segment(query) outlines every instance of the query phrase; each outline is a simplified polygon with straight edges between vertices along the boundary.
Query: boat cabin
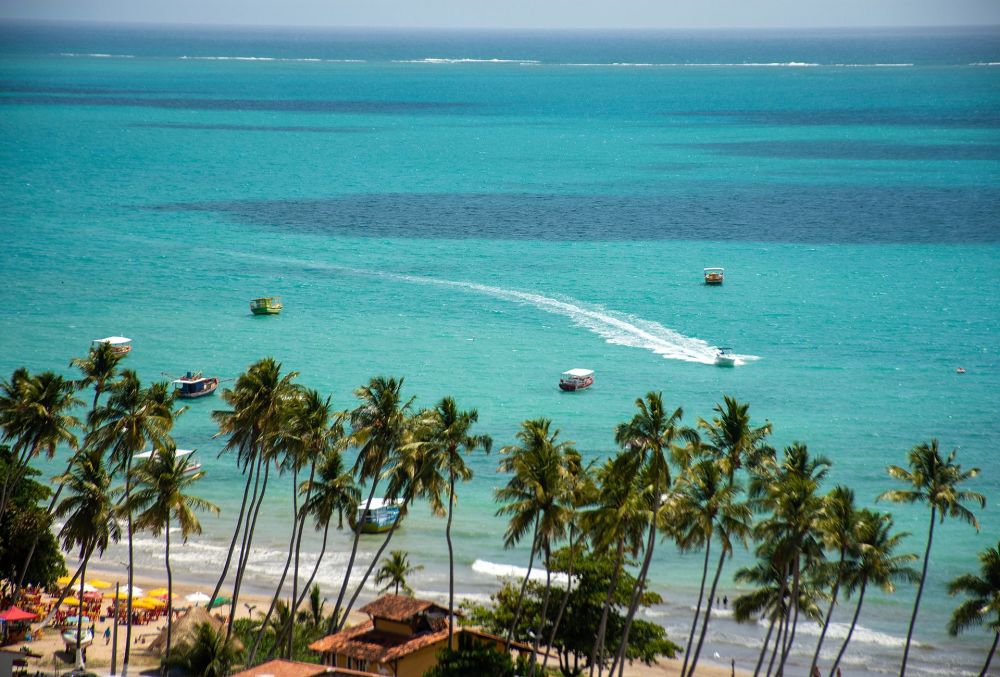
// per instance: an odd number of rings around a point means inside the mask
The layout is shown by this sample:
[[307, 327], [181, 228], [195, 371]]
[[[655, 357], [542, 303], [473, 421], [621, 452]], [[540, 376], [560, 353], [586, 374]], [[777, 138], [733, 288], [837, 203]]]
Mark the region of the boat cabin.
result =
[[715, 363], [717, 366], [730, 367], [735, 367], [737, 359], [731, 348], [723, 347], [717, 350], [715, 359]]
[[383, 533], [391, 529], [400, 517], [400, 508], [397, 500], [382, 498], [373, 498], [366, 511], [364, 502], [359, 505], [354, 516], [349, 520], [353, 529], [362, 533]]
[[185, 399], [190, 399], [202, 397], [214, 393], [218, 386], [220, 380], [216, 377], [203, 377], [201, 372], [187, 372], [186, 376], [177, 379], [172, 382], [176, 387], [174, 392], [177, 397]]
[[722, 285], [724, 280], [724, 268], [704, 268], [704, 280], [706, 285]]
[[132, 339], [120, 336], [112, 336], [104, 338], [92, 340], [92, 344], [96, 346], [100, 344], [109, 344], [113, 352], [118, 355], [125, 355], [131, 351], [131, 343]]
[[559, 384], [560, 389], [567, 391], [574, 391], [586, 389], [594, 383], [594, 371], [587, 369], [572, 369], [562, 373]]
[[271, 315], [280, 313], [283, 307], [280, 297], [262, 297], [254, 299], [250, 302], [250, 308], [252, 313], [256, 315]]

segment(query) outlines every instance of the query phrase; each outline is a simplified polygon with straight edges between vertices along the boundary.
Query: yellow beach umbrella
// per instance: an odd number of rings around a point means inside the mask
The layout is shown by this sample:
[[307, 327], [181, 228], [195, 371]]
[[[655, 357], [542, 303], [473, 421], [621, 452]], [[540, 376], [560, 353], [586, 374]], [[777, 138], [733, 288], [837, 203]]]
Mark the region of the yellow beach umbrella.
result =
[[134, 600], [132, 604], [133, 608], [148, 609], [155, 609], [163, 606], [163, 603], [149, 598], [142, 598]]
[[68, 576], [62, 576], [57, 579], [57, 585], [63, 587], [67, 585], [72, 581], [72, 577]]
[[164, 597], [168, 594], [168, 588], [156, 588], [147, 592], [147, 596], [151, 598], [155, 598]]
[[112, 583], [99, 579], [92, 579], [87, 581], [87, 583], [95, 588], [100, 589], [107, 589], [111, 587]]
[[65, 606], [80, 606], [81, 602], [78, 598], [74, 597], [68, 597], [63, 600], [62, 604]]
[[[129, 594], [126, 591], [122, 590], [117, 593], [117, 598], [121, 600], [126, 600], [129, 598]], [[115, 596], [114, 594], [109, 595], [112, 599], [116, 597]]]

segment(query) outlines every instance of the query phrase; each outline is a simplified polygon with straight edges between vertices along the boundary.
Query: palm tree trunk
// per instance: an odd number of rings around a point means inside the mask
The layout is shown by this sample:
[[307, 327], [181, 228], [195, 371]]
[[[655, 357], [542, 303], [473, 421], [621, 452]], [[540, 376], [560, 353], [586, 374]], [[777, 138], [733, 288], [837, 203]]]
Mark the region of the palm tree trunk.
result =
[[656, 521], [661, 501], [661, 494], [658, 486], [656, 486], [654, 501], [647, 545], [643, 563], [633, 595], [629, 610], [626, 616], [621, 642], [614, 661], [609, 672], [609, 676], [613, 676], [616, 665], [619, 665], [619, 677], [623, 673], [626, 652], [631, 625], [638, 608], [647, 578], [655, 543], [656, 527]]
[[831, 592], [831, 600], [814, 654], [810, 668], [810, 675], [817, 666], [820, 654], [838, 596], [839, 590], [842, 580], [842, 575], [846, 553], [845, 549], [841, 547], [840, 557], [837, 570], [838, 574]]
[[926, 578], [929, 560], [929, 554], [931, 549], [934, 529], [934, 522], [936, 515], [936, 506], [932, 505], [930, 523], [927, 542], [920, 581], [908, 630], [907, 637], [899, 677], [905, 677], [907, 661], [912, 639], [912, 635]]
[[[412, 497], [408, 495], [404, 500], [401, 506], [399, 515], [390, 528], [382, 544], [371, 561], [349, 602], [344, 609], [342, 622], [338, 625], [338, 631], [343, 629], [346, 624], [346, 621], [355, 603], [363, 590], [365, 584], [372, 574], [385, 550], [392, 538]], [[396, 581], [395, 594], [399, 595], [399, 581]]]
[[[361, 531], [361, 524], [356, 524], [355, 531], [351, 553], [342, 584], [334, 610], [329, 623], [328, 632], [332, 634], [338, 626], [344, 625], [339, 622], [342, 605], [346, 592], [357, 553]], [[364, 515], [367, 515], [378, 484], [378, 478], [376, 474], [365, 504]], [[343, 613], [345, 622], [348, 614]]]
[[575, 563], [575, 548], [574, 544], [575, 530], [571, 528], [569, 545], [570, 549], [570, 557], [567, 575], [567, 587], [565, 592], [547, 642], [546, 646], [547, 650], [542, 665], [541, 674], [545, 676], [550, 653], [554, 645], [556, 635], [571, 595], [574, 569]]
[[[329, 522], [324, 527], [324, 534], [320, 552], [313, 570], [296, 603], [296, 609], [301, 605], [310, 588], [317, 573], [324, 555], [326, 547], [329, 528]], [[280, 642], [290, 630], [294, 619], [294, 615], [290, 615], [282, 629], [281, 634], [277, 641]], [[271, 654], [273, 657], [274, 649]]]
[[127, 575], [129, 591], [126, 606], [127, 617], [125, 646], [123, 656], [122, 677], [127, 677], [131, 645], [132, 623], [132, 608], [134, 580], [133, 524], [132, 511], [130, 499], [132, 450], [128, 450], [127, 454], [125, 474], [125, 493], [124, 498], [126, 507], [127, 521], [128, 553], [128, 570]]
[[777, 672], [778, 677], [782, 677], [785, 664], [791, 648], [794, 642], [795, 635], [800, 608], [799, 597], [801, 576], [800, 565], [801, 555], [797, 553], [795, 559], [793, 566], [793, 573], [792, 610], [792, 616], [791, 631], [787, 643], [783, 649]]
[[51, 622], [60, 606], [65, 598], [69, 593], [78, 577], [81, 575], [82, 565], [82, 561], [81, 564], [73, 575], [70, 581], [63, 589], [56, 601], [51, 608], [49, 613], [40, 624], [38, 629], [40, 630], [48, 626]]
[[76, 646], [76, 668], [82, 670], [85, 666], [83, 655], [82, 638], [82, 629], [84, 609], [83, 604], [84, 596], [85, 574], [87, 564], [95, 546], [91, 545], [86, 551], [81, 568], [79, 600], [80, 604], [77, 608], [77, 623]]
[[1000, 641], [1000, 632], [995, 633], [994, 641], [989, 652], [984, 666], [979, 676], [980, 677], [987, 677], [991, 662]]
[[787, 606], [783, 610], [778, 625], [778, 632], [775, 638], [775, 645], [770, 658], [766, 675], [770, 677], [778, 654], [782, 648], [783, 642], [783, 637], [787, 630], [788, 610]]
[[768, 626], [768, 631], [765, 637], [755, 668], [753, 677], [758, 677], [761, 669], [774, 628], [776, 619], [773, 615]]
[[705, 553], [703, 565], [703, 572], [700, 584], [699, 596], [697, 602], [696, 609], [685, 651], [685, 656], [680, 675], [683, 677], [687, 674], [687, 669], [691, 654], [691, 652], [694, 642], [694, 638], [699, 618], [707, 576], [711, 543], [711, 533], [706, 541]]
[[836, 671], [849, 643], [861, 611], [867, 584], [867, 579], [864, 579], [860, 588], [859, 598], [849, 631], [833, 664], [828, 677], [834, 677]]
[[[288, 548], [288, 552], [282, 574], [279, 581], [267, 612], [264, 618], [248, 656], [246, 663], [249, 666], [253, 666], [255, 657], [261, 642], [268, 629], [268, 623], [273, 613], [282, 591], [291, 563], [293, 556], [295, 543], [297, 534], [296, 531], [298, 523], [296, 518], [293, 522], [293, 529]], [[295, 511], [297, 514], [297, 506]]]
[[221, 574], [210, 599], [209, 604], [217, 598], [228, 572], [232, 559], [236, 543], [238, 539], [246, 512], [250, 488], [255, 473], [252, 466], [248, 474], [238, 519], [228, 551], [227, 557]]
[[166, 648], [165, 657], [169, 658], [172, 645], [172, 613], [173, 609], [172, 602], [172, 570], [170, 562], [170, 521], [168, 517], [165, 533], [165, 561], [167, 577], [167, 587], [168, 591], [167, 600], [167, 625]]
[[[315, 456], [310, 465], [310, 472], [303, 504], [303, 514], [299, 516], [299, 508], [295, 507], [295, 518], [298, 522], [294, 561], [292, 594], [291, 601], [295, 603], [290, 612], [290, 617], [295, 618], [298, 607], [298, 585], [301, 543], [304, 531], [305, 521], [304, 507], [308, 504], [314, 479], [315, 461]], [[286, 654], [287, 659], [291, 660], [293, 649], [293, 636], [289, 635]], [[293, 492], [297, 492], [298, 488], [296, 470], [294, 482]]]
[[536, 668], [536, 657], [546, 622], [551, 589], [551, 556], [549, 544], [547, 540], [544, 546], [544, 555], [546, 571], [546, 583], [543, 598], [543, 603], [539, 623], [536, 629], [531, 656], [528, 677], [534, 677]]
[[688, 673], [688, 677], [692, 677], [695, 673], [695, 669], [703, 646], [711, 616], [712, 605], [717, 589], [717, 585], [724, 565], [727, 552], [725, 547], [723, 547], [712, 584], [699, 639]]
[[520, 619], [524, 596], [531, 572], [535, 556], [537, 552], [537, 544], [539, 517], [536, 515], [535, 525], [533, 530], [532, 539], [532, 543], [527, 571], [521, 585], [515, 609], [515, 613], [505, 641], [505, 652], [509, 653], [511, 641], [517, 625]]
[[589, 677], [593, 677], [593, 673], [596, 665], [600, 676], [603, 672], [603, 665], [605, 658], [605, 638], [609, 613], [614, 593], [617, 588], [624, 562], [624, 538], [619, 538], [615, 566], [605, 599], [596, 638], [589, 657]]
[[[16, 604], [19, 599], [23, 585], [24, 580], [36, 549], [42, 529], [34, 529], [31, 544], [23, 565], [21, 571], [13, 596], [12, 605]], [[63, 489], [64, 485], [60, 483], [50, 502], [46, 512], [47, 515], [51, 515], [57, 503]], [[72, 470], [73, 460], [72, 456], [63, 474], [67, 474]]]
[[230, 614], [227, 625], [227, 643], [231, 636], [231, 632], [243, 579], [250, 554], [258, 516], [266, 491], [269, 475], [270, 463], [264, 461], [264, 474], [260, 492], [251, 520], [247, 526], [245, 552], [238, 568], [234, 588]]
[[449, 494], [448, 515], [446, 527], [446, 541], [448, 550], [449, 564], [449, 622], [448, 649], [454, 649], [454, 564], [453, 546], [451, 536], [451, 532], [453, 513], [455, 478], [454, 468], [449, 467]]

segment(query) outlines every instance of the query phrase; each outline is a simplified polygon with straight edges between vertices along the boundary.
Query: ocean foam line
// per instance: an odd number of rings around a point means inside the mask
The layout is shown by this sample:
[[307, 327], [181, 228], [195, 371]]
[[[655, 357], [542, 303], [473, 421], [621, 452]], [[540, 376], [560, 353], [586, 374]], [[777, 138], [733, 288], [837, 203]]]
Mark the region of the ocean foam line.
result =
[[[514, 565], [507, 565], [476, 559], [471, 568], [475, 572], [500, 578], [511, 577], [522, 579], [527, 572], [527, 568]], [[565, 587], [569, 577], [563, 572], [552, 572], [551, 577], [551, 584], [560, 587]], [[544, 583], [546, 579], [546, 569], [538, 567], [533, 567], [530, 576], [530, 580]]]
[[1000, 66], [1000, 62], [977, 62], [969, 64], [970, 66], [985, 67], [991, 67]]
[[136, 57], [130, 54], [91, 53], [59, 53], [58, 56], [64, 57], [87, 58], [108, 58], [131, 59]]
[[366, 63], [366, 60], [348, 59], [325, 59], [310, 57], [295, 58], [283, 57], [257, 56], [184, 56], [176, 57], [180, 60], [230, 61], [265, 62], [293, 62], [316, 63]]
[[489, 59], [469, 58], [441, 58], [427, 57], [429, 58], [402, 60], [393, 60], [393, 63], [422, 64], [470, 64], [474, 63], [495, 64], [538, 64], [542, 62], [536, 60], [520, 59], [507, 59], [493, 58]]
[[[607, 343], [648, 350], [665, 358], [705, 364], [714, 364], [717, 348], [704, 340], [683, 335], [659, 323], [594, 305], [586, 307], [574, 299], [561, 300], [536, 293], [520, 291], [476, 283], [445, 280], [419, 276], [384, 273], [374, 274], [404, 281], [463, 289], [529, 305], [541, 310], [569, 318], [575, 325], [585, 328], [602, 337]], [[737, 366], [758, 358], [751, 355], [737, 355]]]

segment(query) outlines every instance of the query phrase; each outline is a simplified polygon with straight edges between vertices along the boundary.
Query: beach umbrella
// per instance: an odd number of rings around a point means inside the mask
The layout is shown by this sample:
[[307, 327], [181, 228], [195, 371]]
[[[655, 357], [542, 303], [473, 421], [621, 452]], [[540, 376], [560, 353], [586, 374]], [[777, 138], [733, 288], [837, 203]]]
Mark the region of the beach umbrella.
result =
[[83, 589], [85, 594], [86, 593], [94, 593], [98, 592], [97, 588], [87, 583], [84, 583]]
[[122, 586], [119, 591], [119, 598], [123, 599], [127, 599], [129, 596], [134, 597], [140, 597], [144, 595], [144, 590], [138, 587], [134, 587], [130, 590], [127, 586]]
[[74, 597], [68, 597], [64, 599], [62, 604], [65, 606], [80, 606], [82, 603], [78, 598]]
[[57, 579], [57, 585], [61, 587], [65, 587], [67, 585], [72, 581], [72, 577], [68, 576], [62, 576]]
[[109, 582], [99, 579], [91, 579], [87, 581], [87, 585], [88, 584], [96, 589], [109, 589], [113, 584]]
[[0, 612], [0, 620], [11, 622], [28, 621], [37, 619], [37, 614], [25, 611], [13, 605], [11, 608]]
[[211, 608], [227, 604], [231, 601], [229, 597], [220, 596], [212, 600], [208, 607]]
[[152, 590], [148, 591], [147, 596], [151, 598], [155, 598], [164, 597], [168, 595], [168, 588], [156, 588]]
[[197, 604], [208, 602], [211, 598], [209, 596], [199, 591], [194, 592], [185, 596], [185, 600], [192, 603]]

